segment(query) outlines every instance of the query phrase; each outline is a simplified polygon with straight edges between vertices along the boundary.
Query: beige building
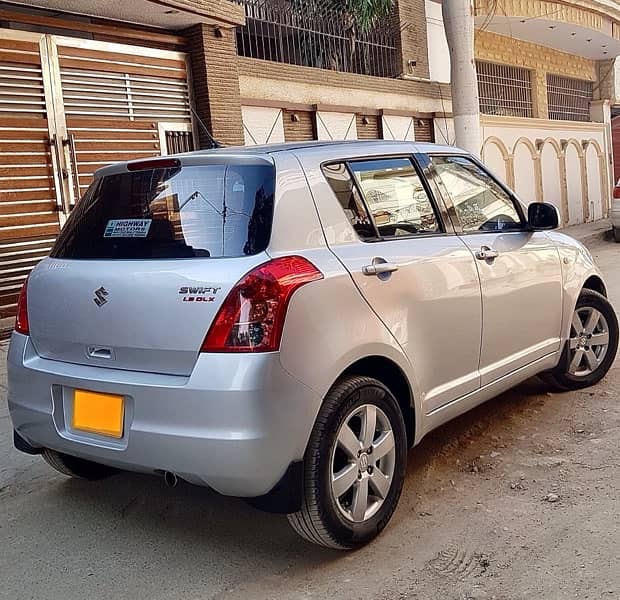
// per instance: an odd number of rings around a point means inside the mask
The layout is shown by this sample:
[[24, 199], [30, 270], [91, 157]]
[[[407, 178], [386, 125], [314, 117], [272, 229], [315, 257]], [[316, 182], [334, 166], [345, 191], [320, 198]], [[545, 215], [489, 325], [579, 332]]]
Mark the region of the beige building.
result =
[[602, 218], [608, 211], [612, 178], [610, 111], [615, 74], [614, 59], [620, 52], [620, 6], [614, 1], [542, 2], [529, 0], [502, 0], [501, 11], [495, 2], [478, 1], [477, 8], [476, 54], [478, 61], [484, 139], [483, 158], [527, 200], [535, 199], [553, 203], [560, 209], [565, 223], [573, 224]]
[[[556, 204], [566, 225], [603, 218], [608, 211], [612, 181], [610, 111], [615, 89], [614, 59], [620, 52], [620, 7], [611, 0], [596, 0], [550, 2], [535, 0], [478, 0], [475, 4], [475, 42], [484, 143], [481, 154], [488, 165], [527, 201], [540, 200]], [[400, 58], [400, 72], [378, 63], [372, 76], [343, 72], [343, 65], [318, 63], [314, 67], [300, 66], [273, 48], [262, 55], [258, 40], [280, 22], [293, 26], [281, 15], [261, 11], [262, 2], [245, 2], [248, 34], [239, 46], [239, 87], [244, 139], [247, 144], [296, 139], [344, 139], [371, 137], [416, 139], [455, 143], [450, 115], [449, 54], [445, 40], [440, 1], [413, 2], [400, 0], [399, 7], [399, 34], [396, 39], [372, 40], [383, 53], [370, 51], [370, 57], [390, 63], [385, 48], [392, 45]]]
[[[342, 15], [318, 13], [310, 1], [301, 9], [287, 0], [142, 0], [110, 1], [72, 0], [69, 13], [66, 0], [0, 0], [0, 320], [10, 324], [22, 279], [46, 252], [98, 167], [117, 160], [152, 156], [209, 146], [200, 121], [225, 145], [287, 141], [376, 138], [453, 142], [448, 57], [439, 1], [431, 0], [398, 0], [393, 14], [368, 33], [352, 32]], [[476, 47], [484, 138], [483, 157], [499, 176], [515, 187], [525, 201], [541, 200], [558, 205], [567, 224], [600, 218], [608, 211], [611, 180], [610, 103], [615, 96], [614, 59], [620, 52], [620, 10], [615, 0], [556, 1], [476, 1]]]

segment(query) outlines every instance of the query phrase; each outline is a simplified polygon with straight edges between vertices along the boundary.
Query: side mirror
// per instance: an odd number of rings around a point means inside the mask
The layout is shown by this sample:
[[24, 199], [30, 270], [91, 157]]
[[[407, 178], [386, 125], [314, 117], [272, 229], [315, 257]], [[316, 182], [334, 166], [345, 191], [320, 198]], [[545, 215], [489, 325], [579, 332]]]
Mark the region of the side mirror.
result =
[[535, 202], [528, 205], [528, 228], [533, 231], [548, 230], [559, 228], [559, 215], [557, 209], [554, 205], [547, 203]]

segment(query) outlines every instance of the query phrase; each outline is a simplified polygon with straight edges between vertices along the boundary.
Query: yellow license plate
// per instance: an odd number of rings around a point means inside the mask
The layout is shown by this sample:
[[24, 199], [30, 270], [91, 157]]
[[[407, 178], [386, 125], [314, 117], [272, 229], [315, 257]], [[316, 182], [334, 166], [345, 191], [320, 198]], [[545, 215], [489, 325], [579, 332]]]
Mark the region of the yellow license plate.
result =
[[123, 396], [95, 392], [83, 390], [74, 390], [72, 427], [77, 430], [85, 431], [116, 438], [121, 438], [123, 434], [124, 406]]

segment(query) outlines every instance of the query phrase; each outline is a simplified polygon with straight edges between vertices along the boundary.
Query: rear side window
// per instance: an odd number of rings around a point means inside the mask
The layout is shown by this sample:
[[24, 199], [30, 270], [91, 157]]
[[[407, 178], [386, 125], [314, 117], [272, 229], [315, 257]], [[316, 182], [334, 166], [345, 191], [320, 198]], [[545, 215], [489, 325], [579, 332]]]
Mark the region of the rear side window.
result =
[[339, 201], [352, 225], [362, 240], [396, 238], [441, 232], [442, 228], [433, 204], [421, 178], [411, 160], [404, 158], [386, 158], [354, 161], [324, 166], [323, 172]]
[[176, 167], [113, 174], [96, 179], [74, 210], [62, 231], [51, 253], [53, 258], [88, 259], [153, 259], [157, 258], [234, 257], [256, 254], [266, 249], [271, 235], [275, 181], [274, 167], [266, 163], [254, 164], [238, 164], [234, 163]]
[[324, 165], [323, 171], [330, 185], [345, 213], [349, 221], [361, 239], [377, 238], [377, 233], [372, 222], [359, 192], [353, 180], [347, 167], [344, 163]]

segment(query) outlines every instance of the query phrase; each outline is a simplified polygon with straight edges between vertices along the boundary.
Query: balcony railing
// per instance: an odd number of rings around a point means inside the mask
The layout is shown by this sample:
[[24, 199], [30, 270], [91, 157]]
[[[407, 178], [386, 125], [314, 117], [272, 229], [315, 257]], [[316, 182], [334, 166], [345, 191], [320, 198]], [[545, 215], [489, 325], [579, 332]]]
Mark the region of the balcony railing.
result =
[[384, 19], [368, 32], [356, 32], [354, 27], [348, 26], [346, 17], [341, 12], [320, 10], [311, 2], [293, 6], [290, 0], [234, 0], [245, 8], [247, 24], [237, 29], [237, 46], [239, 55], [276, 62], [382, 77], [397, 77], [401, 70], [398, 21], [394, 15]]

